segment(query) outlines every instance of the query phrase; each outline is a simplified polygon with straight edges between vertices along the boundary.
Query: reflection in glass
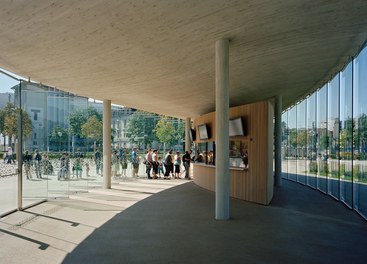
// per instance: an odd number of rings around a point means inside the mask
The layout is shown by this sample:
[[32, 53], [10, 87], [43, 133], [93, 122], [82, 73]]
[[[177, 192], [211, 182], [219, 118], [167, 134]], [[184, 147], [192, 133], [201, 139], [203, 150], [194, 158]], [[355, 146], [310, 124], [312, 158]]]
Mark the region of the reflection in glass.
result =
[[230, 144], [230, 152], [229, 150], [230, 156], [230, 166], [235, 167], [249, 168], [248, 167], [248, 158], [249, 160], [248, 153], [248, 144], [247, 140], [231, 140], [229, 146]]
[[14, 100], [14, 90], [10, 88], [19, 85], [19, 80], [14, 79], [0, 72], [0, 147], [0, 182], [1, 180], [0, 189], [0, 215], [1, 215], [17, 208], [17, 188], [18, 184], [17, 163], [17, 146], [16, 135], [11, 135], [12, 128], [17, 129], [17, 110], [16, 103]]
[[[329, 83], [307, 98], [306, 140], [307, 152], [307, 184], [312, 187], [316, 185], [317, 189], [343, 201], [347, 206], [352, 207], [367, 219], [367, 101], [367, 48], [365, 47], [357, 57], [341, 72], [336, 75]], [[282, 166], [283, 178], [287, 172], [290, 179], [295, 181], [298, 173], [298, 179], [302, 182], [302, 153], [300, 149], [303, 145], [302, 137], [303, 121], [303, 106], [301, 101], [297, 107], [291, 108], [282, 114], [282, 124], [284, 128], [284, 133], [282, 154], [283, 160]], [[296, 157], [298, 159], [295, 166]]]
[[297, 123], [297, 110], [296, 105], [289, 110], [288, 115], [288, 127], [289, 125], [288, 134], [288, 177], [290, 180], [297, 181], [297, 131], [296, 127]]
[[354, 103], [353, 113], [354, 117], [354, 125], [355, 125], [353, 138], [354, 146], [354, 164], [353, 168], [354, 184], [354, 208], [366, 218], [367, 216], [367, 194], [366, 190], [367, 176], [367, 105], [366, 101], [367, 95], [367, 48], [364, 48], [357, 58], [354, 61], [354, 65], [353, 69], [354, 75], [353, 81]]
[[307, 184], [312, 187], [316, 189], [316, 178], [318, 170], [317, 163], [317, 150], [316, 146], [317, 142], [316, 117], [316, 92], [307, 99], [307, 136], [307, 146], [308, 166], [307, 164], [308, 171]]
[[207, 163], [207, 143], [205, 142], [203, 143], [198, 143], [197, 150], [195, 156], [195, 162], [200, 163]]
[[282, 173], [282, 177], [287, 179], [288, 177], [288, 130], [289, 132], [288, 125], [288, 111], [287, 111], [282, 114], [282, 125], [281, 123], [282, 129]]
[[307, 183], [306, 182], [306, 176], [305, 176], [307, 171], [306, 167], [307, 155], [307, 142], [306, 119], [306, 101], [304, 100], [297, 105], [297, 181], [303, 184]]
[[341, 80], [340, 93], [340, 122], [341, 126], [340, 133], [340, 157], [341, 155], [340, 172], [341, 177], [340, 186], [340, 195], [341, 195], [340, 199], [345, 202], [348, 206], [352, 207], [353, 188], [352, 184], [353, 176], [352, 174], [353, 170], [353, 133], [354, 125], [352, 112], [353, 108], [353, 101], [352, 94], [353, 90], [352, 83], [352, 64], [349, 64], [345, 69], [340, 75]]
[[328, 151], [329, 155], [328, 164], [328, 193], [334, 197], [334, 198], [339, 199], [339, 184], [340, 186], [339, 177], [339, 132], [340, 128], [339, 105], [339, 74], [334, 79], [330, 81], [328, 88], [328, 134], [329, 142]]
[[317, 115], [317, 156], [318, 168], [317, 187], [319, 190], [326, 193], [327, 189], [326, 188], [327, 183], [326, 179], [328, 171], [328, 166], [327, 164], [329, 156], [328, 155], [328, 149], [329, 141], [328, 143], [327, 110], [327, 85], [325, 85], [317, 92], [317, 104], [318, 108]]

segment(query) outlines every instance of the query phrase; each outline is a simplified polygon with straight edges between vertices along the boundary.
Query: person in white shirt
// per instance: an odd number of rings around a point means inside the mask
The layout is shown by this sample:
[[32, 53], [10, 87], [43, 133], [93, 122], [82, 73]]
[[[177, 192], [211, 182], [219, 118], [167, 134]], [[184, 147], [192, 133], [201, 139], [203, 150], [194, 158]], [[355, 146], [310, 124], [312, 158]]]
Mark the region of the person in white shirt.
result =
[[174, 157], [174, 168], [175, 166], [174, 174], [174, 178], [176, 179], [180, 178], [180, 172], [181, 160], [180, 153], [181, 152], [177, 151]]

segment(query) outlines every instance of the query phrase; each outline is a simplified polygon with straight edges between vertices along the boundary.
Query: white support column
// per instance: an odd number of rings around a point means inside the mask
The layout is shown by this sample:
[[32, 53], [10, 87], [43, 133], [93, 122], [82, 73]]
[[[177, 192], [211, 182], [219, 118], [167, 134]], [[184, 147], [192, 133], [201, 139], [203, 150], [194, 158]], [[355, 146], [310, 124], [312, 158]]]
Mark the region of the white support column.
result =
[[191, 125], [191, 120], [190, 118], [186, 118], [185, 123], [185, 150], [183, 151], [189, 151], [191, 148], [191, 141], [189, 133], [190, 133]]
[[23, 172], [22, 168], [23, 160], [23, 151], [22, 147], [23, 145], [23, 131], [22, 124], [23, 126], [22, 117], [22, 94], [22, 83], [21, 81], [19, 85], [18, 96], [18, 105], [19, 109], [18, 116], [18, 127], [17, 138], [18, 138], [16, 154], [18, 166], [17, 173], [18, 171], [18, 200], [17, 198], [18, 206], [18, 210], [21, 210], [23, 207]]
[[215, 83], [216, 89], [216, 176], [216, 220], [229, 220], [229, 205], [230, 183], [229, 160], [229, 39], [221, 39], [216, 42], [216, 55], [215, 59], [216, 69]]
[[281, 162], [281, 141], [282, 130], [281, 126], [282, 110], [282, 96], [278, 94], [275, 98], [275, 118], [274, 139], [274, 151], [275, 155], [274, 159], [275, 163], [275, 169], [274, 173], [275, 181], [274, 180], [275, 186], [281, 186], [282, 184], [282, 180], [281, 173], [282, 175]]
[[104, 100], [103, 103], [104, 108], [103, 111], [103, 185], [105, 189], [110, 189], [111, 187], [111, 100]]

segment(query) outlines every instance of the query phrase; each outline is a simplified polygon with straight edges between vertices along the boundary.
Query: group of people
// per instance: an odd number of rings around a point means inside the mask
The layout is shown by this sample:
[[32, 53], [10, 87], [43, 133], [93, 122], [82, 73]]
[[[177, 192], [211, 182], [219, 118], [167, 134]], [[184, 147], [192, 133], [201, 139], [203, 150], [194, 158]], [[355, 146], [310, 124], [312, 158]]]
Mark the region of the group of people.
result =
[[[145, 165], [145, 172], [148, 179], [157, 179], [163, 177], [163, 179], [179, 179], [185, 173], [184, 179], [190, 179], [189, 172], [191, 157], [191, 151], [186, 151], [182, 157], [178, 150], [174, 155], [170, 149], [163, 157], [158, 156], [158, 149], [148, 149], [143, 162]], [[59, 171], [57, 172], [58, 180], [63, 179], [67, 179], [76, 177], [76, 179], [82, 178], [82, 174], [85, 168], [85, 176], [89, 176], [90, 167], [89, 162], [79, 148], [72, 156], [66, 151], [62, 152], [61, 156], [58, 160], [59, 164]], [[124, 148], [120, 148], [112, 150], [111, 165], [111, 175], [114, 177], [122, 176], [127, 178], [127, 171], [128, 163], [131, 162], [132, 174], [133, 177], [138, 177], [140, 159], [137, 152], [137, 148], [134, 147], [129, 155], [128, 150]], [[33, 166], [35, 174], [37, 178], [42, 178], [42, 174], [48, 175], [53, 174], [54, 168], [52, 164], [49, 160], [47, 154], [42, 154], [36, 149], [32, 155], [28, 150], [23, 154], [23, 162], [25, 174], [28, 179], [32, 179], [31, 167]], [[102, 155], [98, 147], [92, 156], [95, 163], [97, 175], [102, 175], [103, 166]]]
[[[72, 177], [78, 179], [82, 178], [83, 168], [84, 167], [85, 167], [85, 171], [87, 178], [89, 175], [90, 168], [89, 166], [89, 162], [84, 160], [85, 156], [84, 155], [80, 150], [79, 147], [74, 155], [74, 159], [72, 163], [71, 169]], [[65, 151], [63, 151], [62, 155], [59, 160], [60, 164], [60, 169], [58, 173], [58, 180], [63, 179], [69, 179], [70, 177], [70, 158], [69, 154]]]
[[172, 158], [172, 150], [169, 150], [166, 154], [163, 160], [158, 154], [158, 149], [148, 149], [145, 156], [144, 163], [146, 167], [146, 174], [148, 179], [156, 179], [161, 178], [161, 174], [163, 175], [163, 179], [177, 179], [181, 178], [181, 165], [183, 165], [185, 172], [185, 178], [190, 179], [189, 173], [189, 169], [191, 160], [191, 151], [186, 151], [182, 158], [178, 150]]
[[[115, 150], [114, 150], [112, 154], [112, 168], [111, 172], [113, 177], [121, 176], [126, 177], [127, 177], [126, 170], [127, 172], [128, 158], [126, 149], [122, 148], [120, 148]], [[121, 168], [121, 174], [120, 171], [120, 166]]]
[[[77, 179], [82, 177], [83, 168], [85, 166], [86, 176], [89, 176], [89, 163], [84, 161], [84, 154], [78, 148], [77, 151], [74, 155], [74, 158], [71, 163], [69, 154], [65, 151], [63, 151], [61, 156], [59, 159], [59, 164], [60, 168], [57, 175], [58, 176], [58, 180], [62, 179], [66, 179], [70, 178], [70, 173], [74, 179], [75, 176]], [[37, 148], [32, 155], [29, 151], [25, 151], [23, 157], [23, 161], [24, 171], [27, 179], [32, 179], [31, 167], [33, 167], [36, 178], [42, 178], [42, 175], [50, 175], [54, 173], [54, 167], [48, 157], [45, 153], [41, 155], [41, 154]], [[72, 163], [72, 166], [69, 164]], [[71, 167], [71, 174], [70, 172]]]
[[47, 166], [50, 166], [46, 155], [46, 160], [43, 164], [41, 163], [42, 159], [42, 157], [37, 148], [32, 156], [27, 150], [23, 156], [23, 160], [24, 168], [27, 179], [31, 179], [32, 177], [30, 170], [31, 166], [34, 166], [35, 172], [37, 178], [42, 178], [42, 170], [43, 168], [43, 173], [48, 173], [51, 168], [47, 168]]

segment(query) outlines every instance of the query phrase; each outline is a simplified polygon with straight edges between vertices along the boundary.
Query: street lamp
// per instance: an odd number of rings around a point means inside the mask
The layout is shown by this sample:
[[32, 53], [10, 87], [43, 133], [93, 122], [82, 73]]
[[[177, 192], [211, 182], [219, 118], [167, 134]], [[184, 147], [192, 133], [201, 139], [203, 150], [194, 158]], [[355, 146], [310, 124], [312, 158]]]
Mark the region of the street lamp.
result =
[[57, 133], [60, 138], [59, 141], [59, 151], [61, 151], [61, 146], [62, 132], [60, 131], [58, 132]]

